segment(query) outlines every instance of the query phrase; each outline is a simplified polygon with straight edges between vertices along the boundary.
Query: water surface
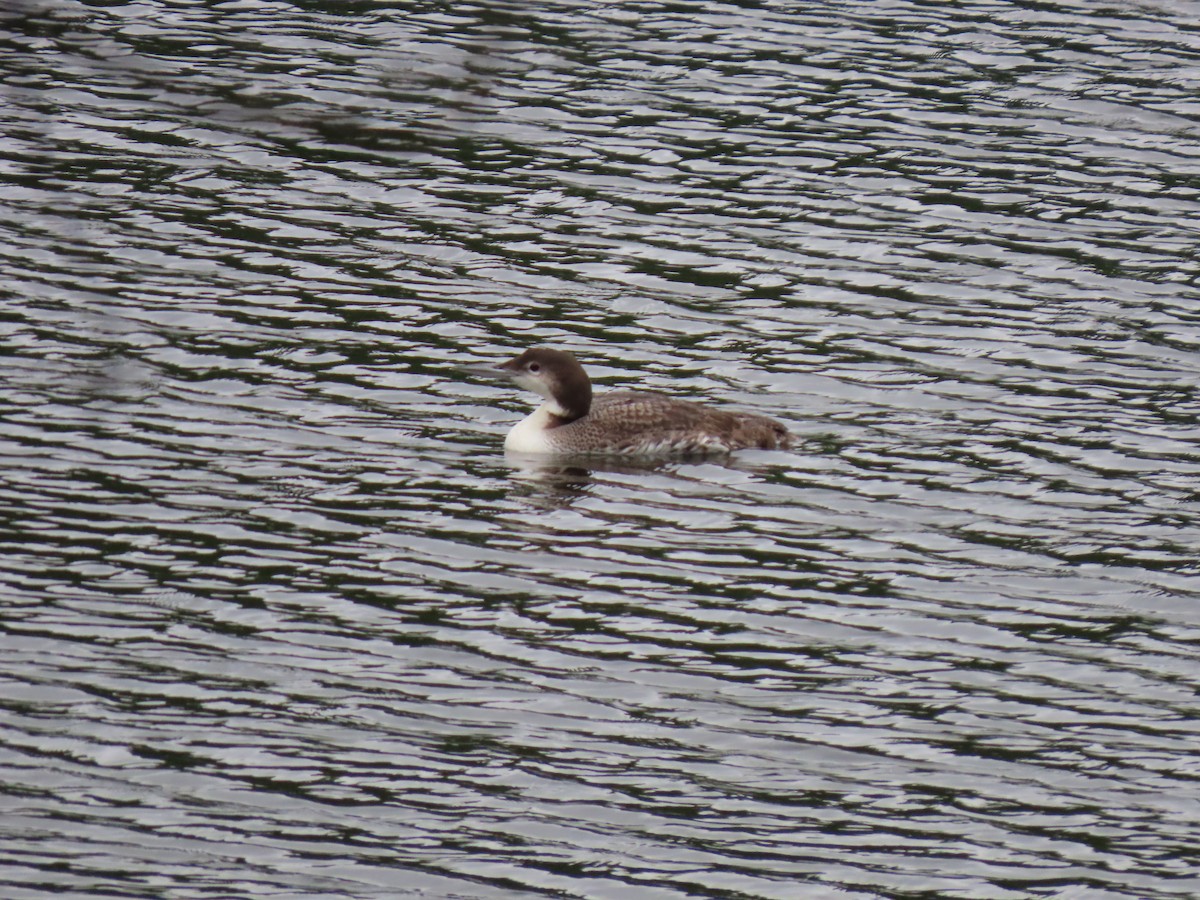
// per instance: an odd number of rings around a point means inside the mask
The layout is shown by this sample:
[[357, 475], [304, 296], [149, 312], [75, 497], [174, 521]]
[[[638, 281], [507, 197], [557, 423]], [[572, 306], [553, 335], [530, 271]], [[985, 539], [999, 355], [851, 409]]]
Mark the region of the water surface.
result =
[[[1200, 892], [1200, 520], [1197, 507], [1200, 357], [1200, 39], [1197, 3], [510, 4], [48, 3], [11, 5], [0, 16], [4, 84], [0, 440], [0, 882], [5, 896], [220, 897], [1192, 897]], [[650, 466], [529, 466], [504, 458], [501, 438], [534, 399], [462, 373], [537, 343], [574, 349], [602, 387], [647, 387], [778, 416], [801, 438], [797, 450]]]

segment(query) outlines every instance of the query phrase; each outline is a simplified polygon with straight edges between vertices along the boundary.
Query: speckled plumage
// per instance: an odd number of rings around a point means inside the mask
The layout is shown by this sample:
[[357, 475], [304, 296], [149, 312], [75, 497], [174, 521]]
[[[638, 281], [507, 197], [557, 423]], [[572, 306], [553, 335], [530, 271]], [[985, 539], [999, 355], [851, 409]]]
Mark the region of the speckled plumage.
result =
[[791, 437], [783, 424], [765, 416], [718, 409], [652, 392], [614, 391], [592, 396], [590, 381], [574, 357], [566, 352], [534, 347], [500, 367], [520, 385], [541, 394], [548, 401], [512, 429], [506, 440], [507, 450], [523, 453], [546, 453], [558, 455], [687, 456], [718, 455], [745, 448], [780, 449], [791, 446]]
[[589, 452], [628, 455], [699, 455], [720, 454], [751, 447], [766, 449], [785, 448], [790, 445], [790, 436], [782, 424], [764, 416], [722, 410], [652, 392], [614, 391], [595, 396], [588, 415], [549, 430], [547, 437], [552, 444], [566, 453], [583, 446]]

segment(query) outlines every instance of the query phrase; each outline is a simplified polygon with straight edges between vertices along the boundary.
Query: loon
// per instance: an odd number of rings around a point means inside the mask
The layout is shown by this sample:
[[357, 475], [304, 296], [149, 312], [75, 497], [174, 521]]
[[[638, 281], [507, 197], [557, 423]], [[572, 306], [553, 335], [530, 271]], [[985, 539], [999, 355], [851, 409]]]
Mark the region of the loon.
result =
[[653, 392], [633, 391], [612, 391], [593, 397], [592, 384], [583, 367], [570, 352], [534, 346], [491, 371], [511, 378], [517, 385], [543, 396], [545, 403], [509, 431], [504, 445], [507, 451], [524, 454], [585, 455], [612, 455], [653, 457], [676, 456], [713, 456], [745, 448], [777, 449], [791, 447], [791, 436], [782, 423], [761, 415], [720, 410]]

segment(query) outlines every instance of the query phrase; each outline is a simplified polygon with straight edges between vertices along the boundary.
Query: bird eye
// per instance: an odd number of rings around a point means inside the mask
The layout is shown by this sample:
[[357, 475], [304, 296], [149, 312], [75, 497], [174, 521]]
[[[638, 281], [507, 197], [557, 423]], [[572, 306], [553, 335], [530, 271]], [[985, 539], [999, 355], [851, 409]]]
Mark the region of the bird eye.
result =
[[528, 365], [528, 370], [532, 373], [536, 373], [540, 371], [540, 364], [533, 362]]

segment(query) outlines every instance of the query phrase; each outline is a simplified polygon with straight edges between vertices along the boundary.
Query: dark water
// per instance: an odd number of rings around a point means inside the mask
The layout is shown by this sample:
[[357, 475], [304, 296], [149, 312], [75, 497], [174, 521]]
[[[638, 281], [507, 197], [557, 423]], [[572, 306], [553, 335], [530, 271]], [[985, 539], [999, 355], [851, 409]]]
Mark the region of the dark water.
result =
[[[2, 32], [0, 470], [0, 892], [6, 897], [744, 897], [1179, 898], [1200, 896], [1200, 258], [1200, 3], [435, 3], [54, 3], [6, 4]], [[460, 374], [537, 342], [573, 348], [605, 386], [644, 385], [779, 416], [802, 438], [799, 450], [641, 469], [531, 470], [505, 461], [500, 440], [532, 399]]]

